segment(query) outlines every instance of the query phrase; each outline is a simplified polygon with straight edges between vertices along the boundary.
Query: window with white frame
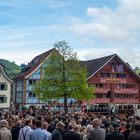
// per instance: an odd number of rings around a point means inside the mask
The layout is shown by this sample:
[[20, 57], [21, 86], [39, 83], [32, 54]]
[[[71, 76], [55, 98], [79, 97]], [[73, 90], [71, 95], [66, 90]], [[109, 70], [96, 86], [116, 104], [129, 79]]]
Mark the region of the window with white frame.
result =
[[5, 83], [0, 83], [0, 90], [7, 90], [7, 84]]
[[1, 95], [0, 98], [0, 103], [6, 103], [7, 101], [7, 96], [3, 95]]

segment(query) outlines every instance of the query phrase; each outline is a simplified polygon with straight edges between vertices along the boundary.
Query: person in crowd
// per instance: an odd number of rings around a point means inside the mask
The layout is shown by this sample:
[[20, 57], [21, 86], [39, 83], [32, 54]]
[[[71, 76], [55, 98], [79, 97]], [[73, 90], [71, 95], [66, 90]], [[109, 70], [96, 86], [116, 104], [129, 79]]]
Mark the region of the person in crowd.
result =
[[94, 128], [93, 127], [92, 125], [87, 125], [86, 129], [86, 133], [83, 138], [83, 140], [88, 140], [89, 138], [90, 131]]
[[36, 128], [36, 121], [38, 120], [34, 119], [32, 121], [32, 129], [35, 130]]
[[48, 127], [48, 123], [46, 122], [45, 121], [42, 125], [42, 130], [45, 134], [46, 132], [46, 134], [48, 138], [48, 140], [52, 140], [52, 135], [48, 130], [47, 132]]
[[17, 120], [16, 127], [14, 129], [13, 127], [11, 131], [12, 135], [12, 139], [14, 140], [18, 140], [19, 132], [22, 126], [22, 121], [20, 119], [18, 122]]
[[0, 123], [0, 140], [12, 140], [12, 136], [10, 130], [6, 127], [8, 127], [8, 122], [5, 120], [1, 120]]
[[135, 130], [135, 131], [129, 134], [128, 139], [129, 140], [140, 140], [140, 123], [138, 121], [137, 124], [136, 122], [134, 126]]
[[112, 126], [112, 132], [107, 133], [105, 139], [106, 140], [124, 140], [124, 135], [120, 133], [119, 132], [119, 125], [117, 123], [113, 123]]
[[76, 124], [75, 126], [73, 122], [70, 122], [68, 125], [68, 131], [63, 134], [63, 140], [81, 140], [80, 135], [76, 132], [74, 130], [76, 126]]
[[126, 124], [126, 121], [125, 123], [124, 121], [120, 123], [119, 132], [122, 133], [126, 130], [126, 126], [125, 128]]
[[30, 140], [48, 140], [47, 134], [45, 133], [41, 130], [42, 123], [39, 119], [37, 122], [36, 120], [36, 129], [31, 132], [30, 136]]
[[132, 125], [130, 123], [126, 123], [125, 128], [125, 129], [122, 134], [124, 134], [125, 140], [129, 140], [128, 139], [129, 134], [132, 132]]
[[60, 122], [57, 122], [56, 126], [52, 133], [52, 140], [63, 140], [63, 136], [62, 133], [64, 129], [65, 125], [62, 121], [58, 121]]
[[32, 131], [31, 127], [32, 125], [32, 120], [30, 119], [26, 119], [25, 122], [25, 126], [24, 127], [20, 129], [19, 133], [18, 140], [30, 140], [30, 137], [29, 137]]
[[105, 140], [105, 134], [106, 132], [104, 131], [106, 130], [100, 127], [101, 123], [100, 119], [96, 118], [92, 121], [92, 124], [93, 128], [90, 132], [89, 137], [90, 140]]

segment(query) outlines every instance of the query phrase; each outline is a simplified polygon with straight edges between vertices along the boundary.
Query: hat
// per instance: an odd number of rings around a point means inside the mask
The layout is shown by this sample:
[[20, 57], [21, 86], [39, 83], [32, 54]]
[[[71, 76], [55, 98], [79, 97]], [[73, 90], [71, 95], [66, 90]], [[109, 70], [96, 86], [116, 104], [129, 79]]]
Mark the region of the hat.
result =
[[132, 125], [130, 123], [126, 123], [126, 126], [124, 126], [128, 129], [132, 128]]
[[113, 123], [112, 126], [114, 128], [118, 128], [119, 126], [119, 124], [117, 123]]
[[8, 122], [5, 120], [1, 120], [0, 123], [0, 127], [7, 127], [8, 126]]

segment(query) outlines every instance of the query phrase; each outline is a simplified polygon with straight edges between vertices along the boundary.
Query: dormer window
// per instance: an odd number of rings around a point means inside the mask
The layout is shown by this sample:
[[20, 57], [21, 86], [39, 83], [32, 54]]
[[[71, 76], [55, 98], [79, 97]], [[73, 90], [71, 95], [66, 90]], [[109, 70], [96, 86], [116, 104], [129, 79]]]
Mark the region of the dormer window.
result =
[[111, 64], [112, 70], [113, 74], [115, 71], [115, 67], [114, 63]]

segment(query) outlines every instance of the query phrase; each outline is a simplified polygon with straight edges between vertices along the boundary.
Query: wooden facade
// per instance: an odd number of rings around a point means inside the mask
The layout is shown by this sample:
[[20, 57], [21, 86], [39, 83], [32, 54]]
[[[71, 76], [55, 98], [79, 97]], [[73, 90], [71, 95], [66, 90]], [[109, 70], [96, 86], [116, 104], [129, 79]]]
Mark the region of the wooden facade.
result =
[[133, 104], [139, 104], [140, 102], [140, 78], [136, 75], [128, 64], [124, 63], [124, 62], [118, 55], [114, 55], [99, 68], [95, 73], [90, 75], [87, 80], [89, 85], [94, 85], [95, 87], [95, 94], [94, 92], [95, 99], [90, 100], [90, 104]]

